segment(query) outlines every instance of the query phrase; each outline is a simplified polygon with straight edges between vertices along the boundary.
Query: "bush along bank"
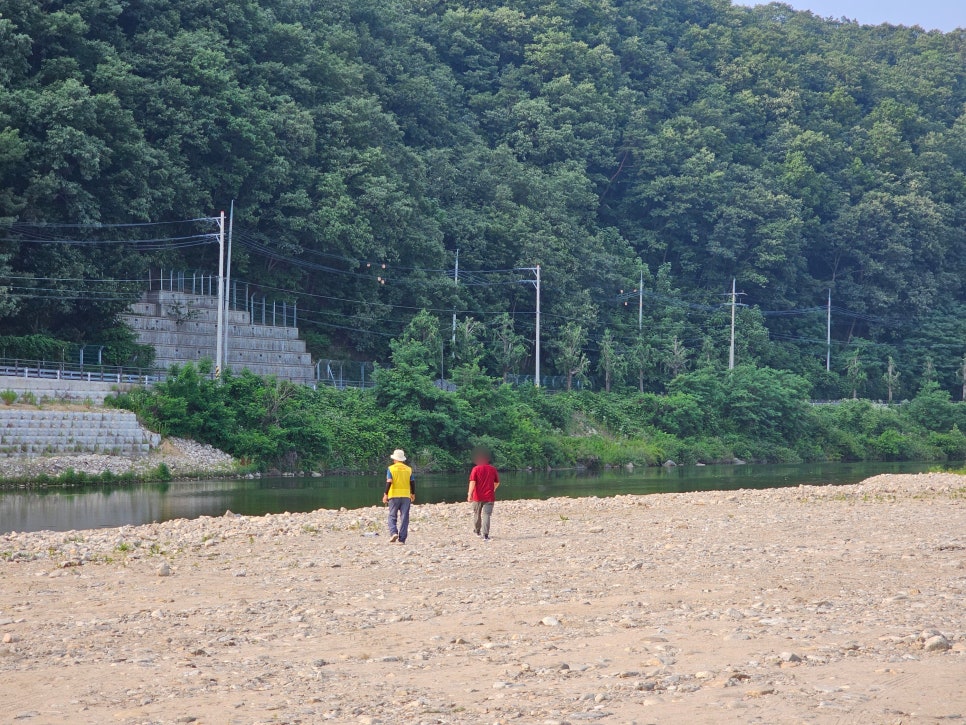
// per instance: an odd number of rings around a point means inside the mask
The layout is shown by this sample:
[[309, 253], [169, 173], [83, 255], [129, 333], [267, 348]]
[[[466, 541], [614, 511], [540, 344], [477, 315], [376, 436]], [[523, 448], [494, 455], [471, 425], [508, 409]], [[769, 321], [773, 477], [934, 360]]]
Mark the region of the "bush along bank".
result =
[[857, 399], [820, 407], [808, 403], [809, 383], [793, 373], [744, 365], [728, 372], [709, 368], [678, 376], [663, 394], [582, 391], [549, 395], [530, 386], [510, 387], [486, 375], [476, 363], [465, 364], [454, 372], [455, 391], [442, 390], [434, 381], [419, 342], [405, 338], [393, 342], [393, 367], [377, 370], [374, 390], [315, 389], [242, 372], [213, 379], [207, 363], [176, 368], [166, 382], [119, 396], [114, 404], [136, 411], [144, 424], [155, 431], [208, 443], [255, 467], [297, 471], [375, 471], [392, 448], [405, 447], [421, 470], [453, 470], [463, 467], [473, 447], [487, 446], [504, 469], [659, 465], [670, 459], [680, 464], [731, 462], [736, 458], [755, 462], [966, 460], [966, 407], [933, 384], [927, 384], [914, 400], [889, 407]]

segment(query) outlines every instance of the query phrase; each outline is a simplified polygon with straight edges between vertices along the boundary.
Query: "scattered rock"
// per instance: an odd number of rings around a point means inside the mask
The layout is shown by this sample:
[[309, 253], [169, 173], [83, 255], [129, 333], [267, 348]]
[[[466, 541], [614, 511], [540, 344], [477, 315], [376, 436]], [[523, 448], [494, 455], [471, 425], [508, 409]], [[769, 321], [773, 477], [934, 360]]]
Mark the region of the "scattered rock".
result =
[[768, 687], [764, 687], [762, 688], [758, 688], [747, 690], [745, 693], [746, 696], [752, 698], [757, 698], [773, 694], [775, 693], [775, 689]]
[[158, 566], [156, 572], [158, 577], [167, 577], [171, 575], [171, 568], [167, 563], [163, 563]]
[[556, 618], [551, 616], [545, 616], [541, 621], [542, 624], [549, 627], [556, 627], [560, 625], [560, 621]]
[[943, 635], [939, 634], [926, 639], [923, 644], [923, 649], [927, 652], [940, 652], [950, 649], [950, 643]]

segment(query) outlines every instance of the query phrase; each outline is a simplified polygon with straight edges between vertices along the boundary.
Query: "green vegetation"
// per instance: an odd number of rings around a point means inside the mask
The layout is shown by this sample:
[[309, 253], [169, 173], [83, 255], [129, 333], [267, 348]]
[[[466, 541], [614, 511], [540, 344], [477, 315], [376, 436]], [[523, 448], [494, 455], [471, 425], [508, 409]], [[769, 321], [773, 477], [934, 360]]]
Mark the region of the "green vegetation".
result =
[[[823, 20], [780, 4], [745, 9], [724, 0], [481, 1], [281, 0], [202, 1], [6, 0], [0, 23], [0, 221], [71, 224], [169, 220], [210, 216], [237, 198], [235, 273], [299, 301], [299, 321], [318, 356], [342, 354], [387, 362], [389, 337], [399, 336], [418, 308], [457, 312], [494, 333], [481, 366], [499, 378], [531, 369], [533, 290], [516, 276], [484, 276], [491, 284], [452, 285], [455, 250], [465, 272], [542, 264], [546, 371], [569, 381], [663, 393], [680, 373], [727, 360], [729, 315], [719, 306], [734, 277], [749, 306], [738, 313], [739, 363], [790, 371], [808, 380], [816, 397], [913, 398], [926, 371], [944, 389], [966, 391], [966, 246], [966, 38], [961, 34]], [[5, 224], [0, 239], [0, 318], [6, 333], [109, 343], [117, 318], [149, 267], [214, 269], [211, 246], [142, 254], [132, 246], [32, 245], [29, 231]], [[824, 372], [824, 319], [820, 308], [830, 287], [835, 305], [833, 374]], [[644, 328], [617, 297], [638, 285], [644, 271]], [[77, 238], [112, 238], [106, 229], [71, 232]], [[114, 363], [141, 356], [119, 346]]]
[[[961, 459], [966, 455], [964, 407], [950, 398], [966, 395], [966, 36], [822, 20], [780, 4], [734, 8], [728, 0], [474, 1], [140, 0], [6, 0], [0, 20], [0, 310], [2, 356], [65, 361], [82, 342], [103, 343], [107, 363], [150, 365], [151, 357], [117, 321], [149, 269], [214, 269], [212, 245], [144, 252], [132, 244], [38, 244], [38, 224], [105, 225], [59, 227], [58, 238], [79, 242], [124, 240], [109, 224], [207, 217], [237, 198], [235, 274], [258, 283], [250, 292], [298, 301], [300, 326], [313, 354], [379, 361], [374, 391], [312, 390], [243, 373], [212, 381], [208, 367], [183, 366], [155, 390], [124, 395], [120, 401], [158, 431], [205, 440], [259, 467], [370, 469], [398, 444], [414, 450], [418, 466], [451, 469], [477, 444], [491, 447], [504, 467], [641, 464], [732, 460]], [[527, 385], [502, 385], [533, 369], [534, 290], [525, 272], [488, 273], [540, 264], [542, 269], [543, 365], [566, 393], [550, 396]], [[734, 278], [744, 296], [737, 312], [736, 369], [727, 370], [731, 316], [721, 300]], [[832, 370], [825, 371], [825, 302], [828, 289], [834, 301]], [[851, 401], [813, 407], [808, 397]], [[459, 249], [461, 285], [451, 278]], [[212, 232], [195, 226], [169, 234]]]
[[71, 469], [66, 470], [55, 476], [44, 474], [28, 478], [3, 478], [2, 487], [16, 487], [20, 486], [41, 487], [80, 487], [103, 484], [115, 485], [148, 482], [166, 483], [172, 480], [172, 475], [166, 464], [162, 463], [152, 470], [139, 472], [130, 471], [120, 474], [116, 474], [110, 471], [105, 471], [99, 474], [91, 474]]
[[17, 392], [12, 390], [7, 389], [0, 392], [0, 399], [5, 405], [9, 406], [16, 402], [18, 398]]
[[184, 366], [152, 389], [123, 394], [116, 404], [132, 409], [152, 428], [210, 443], [256, 465], [294, 470], [370, 470], [382, 463], [388, 451], [401, 446], [409, 450], [418, 468], [439, 470], [459, 468], [476, 445], [490, 448], [503, 468], [638, 465], [659, 465], [669, 458], [681, 464], [729, 462], [737, 458], [752, 461], [785, 462], [836, 460], [963, 460], [966, 456], [966, 404], [951, 402], [950, 394], [931, 382], [911, 402], [889, 406], [856, 399], [819, 407], [808, 403], [809, 382], [794, 373], [744, 365], [729, 371], [706, 368], [675, 377], [666, 394], [574, 391], [551, 396], [531, 386], [512, 387], [486, 374], [479, 364], [480, 349], [453, 372], [459, 386], [452, 392], [437, 386], [432, 368], [439, 331], [431, 315], [418, 314], [403, 336], [391, 342], [391, 367], [378, 369], [374, 390], [315, 390], [246, 373], [212, 379], [209, 367]]

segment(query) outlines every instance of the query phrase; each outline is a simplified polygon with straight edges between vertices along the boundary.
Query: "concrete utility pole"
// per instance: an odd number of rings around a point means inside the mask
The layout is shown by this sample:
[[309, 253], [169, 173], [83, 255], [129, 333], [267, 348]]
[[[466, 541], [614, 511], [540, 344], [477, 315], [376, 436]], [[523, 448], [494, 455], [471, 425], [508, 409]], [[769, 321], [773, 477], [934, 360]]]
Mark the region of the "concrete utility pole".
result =
[[827, 319], [827, 345], [826, 366], [826, 370], [830, 372], [831, 352], [831, 288], [828, 292]]
[[535, 335], [534, 342], [535, 364], [535, 378], [534, 383], [535, 387], [540, 387], [541, 361], [540, 345], [541, 339], [541, 267], [539, 265], [529, 268], [517, 268], [517, 271], [524, 271], [533, 273], [536, 277], [532, 280], [520, 280], [519, 283], [534, 284], [536, 292], [535, 315]]
[[223, 359], [224, 327], [225, 317], [224, 302], [225, 298], [224, 293], [225, 224], [225, 212], [221, 211], [219, 217], [219, 249], [217, 307], [216, 345], [215, 376], [219, 377], [222, 371]]
[[540, 341], [541, 335], [540, 331], [541, 297], [541, 268], [538, 264], [535, 269], [536, 281], [535, 280], [536, 294], [535, 337], [535, 387], [540, 388], [540, 360], [541, 356], [540, 349]]
[[[231, 200], [228, 222], [227, 248], [226, 259], [226, 267], [225, 298], [224, 303], [226, 308], [230, 310], [231, 271], [232, 247], [233, 214], [234, 200]], [[225, 367], [230, 367], [229, 340], [229, 326], [226, 319], [224, 327], [223, 349], [224, 363]]]
[[[454, 306], [454, 310], [452, 318], [452, 354], [455, 359], [456, 345], [457, 313]], [[454, 284], [458, 289], [459, 279], [459, 249], [457, 249], [455, 255], [454, 278]]]
[[729, 363], [729, 370], [733, 370], [735, 366], [735, 328], [737, 295], [736, 290], [736, 279], [733, 278], [733, 282], [731, 294], [731, 333], [730, 340]]

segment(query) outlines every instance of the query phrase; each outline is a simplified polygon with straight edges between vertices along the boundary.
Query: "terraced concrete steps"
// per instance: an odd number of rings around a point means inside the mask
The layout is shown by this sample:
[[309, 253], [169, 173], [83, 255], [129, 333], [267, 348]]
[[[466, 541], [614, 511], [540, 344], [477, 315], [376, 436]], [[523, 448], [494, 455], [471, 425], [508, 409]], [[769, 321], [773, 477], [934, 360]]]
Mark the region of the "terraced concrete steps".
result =
[[160, 444], [160, 436], [143, 429], [132, 412], [111, 410], [99, 411], [39, 410], [0, 407], [0, 457], [12, 457], [93, 453], [106, 453], [135, 456], [145, 454]]
[[[139, 343], [150, 345], [156, 350], [156, 366], [163, 368], [205, 358], [214, 359], [217, 324], [217, 305], [213, 297], [174, 291], [153, 290], [146, 293], [140, 302], [133, 305], [123, 319], [137, 334]], [[236, 371], [247, 369], [262, 375], [271, 375], [301, 383], [314, 382], [315, 371], [311, 357], [296, 327], [271, 325], [273, 317], [269, 308], [263, 325], [258, 309], [254, 321], [249, 311], [231, 309], [226, 316], [228, 343], [226, 351], [226, 366]], [[285, 319], [293, 318], [289, 309]]]

